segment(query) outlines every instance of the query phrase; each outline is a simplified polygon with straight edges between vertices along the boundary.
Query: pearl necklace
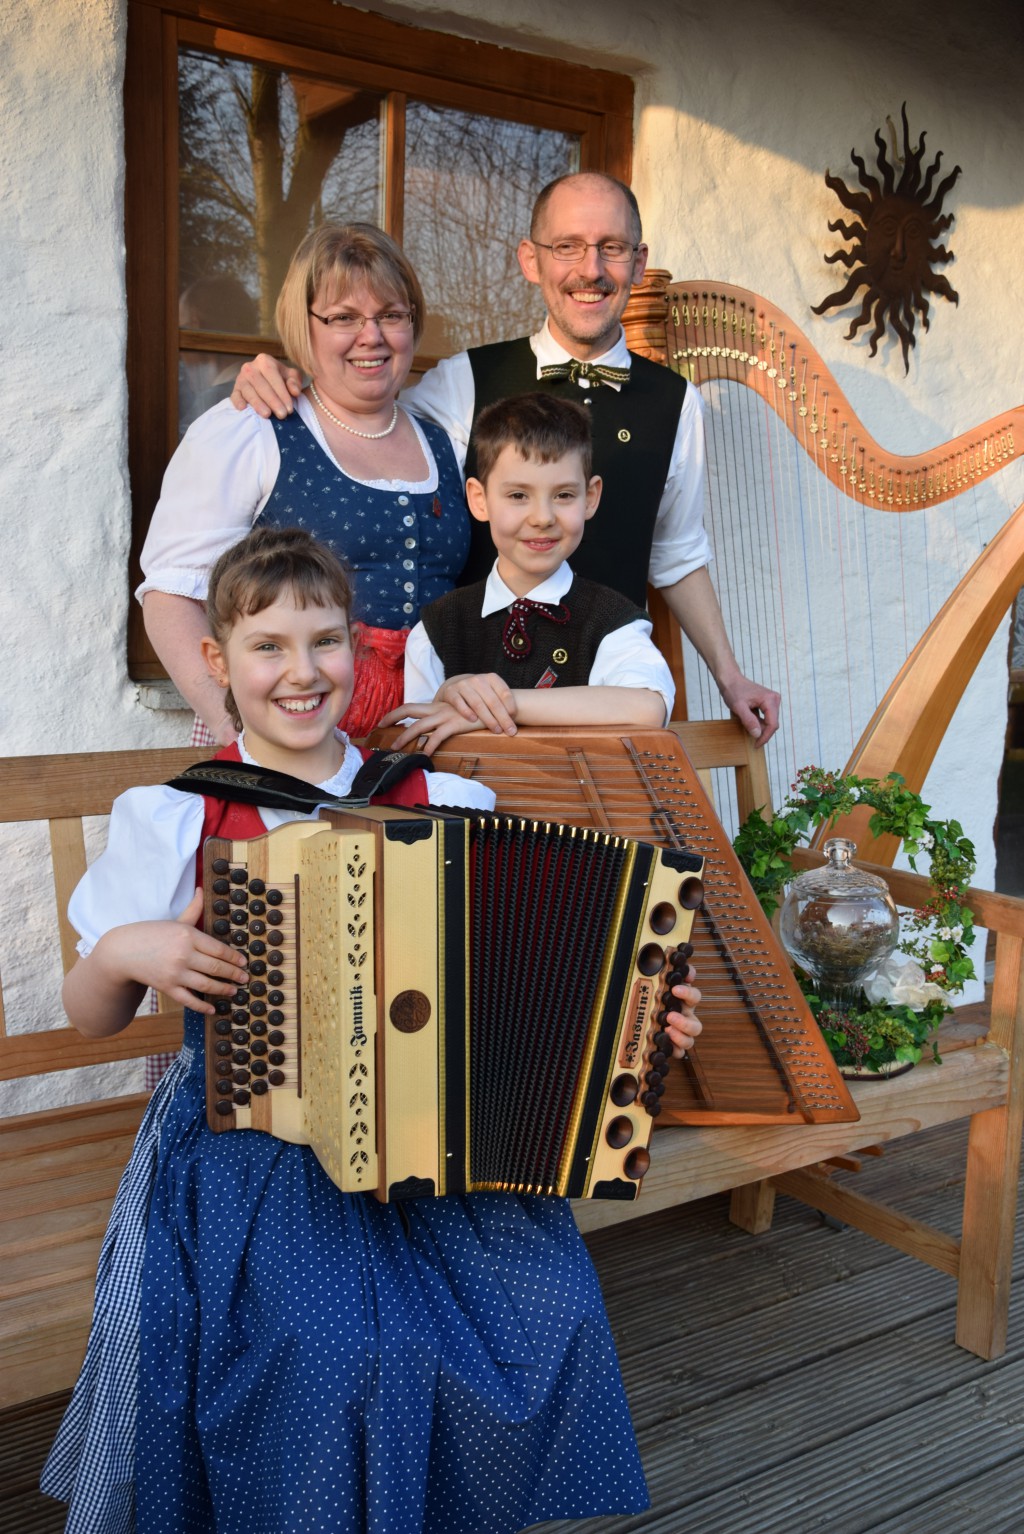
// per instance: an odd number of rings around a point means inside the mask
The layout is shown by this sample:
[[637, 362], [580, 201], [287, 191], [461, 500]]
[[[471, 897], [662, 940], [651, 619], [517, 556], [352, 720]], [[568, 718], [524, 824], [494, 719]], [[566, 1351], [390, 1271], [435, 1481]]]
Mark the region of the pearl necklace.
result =
[[334, 423], [351, 434], [367, 440], [376, 440], [390, 435], [396, 427], [398, 416], [398, 409], [397, 400], [393, 405], [393, 414], [390, 424], [382, 431], [371, 433], [361, 431], [351, 426], [332, 412], [324, 403], [317, 392], [315, 385], [311, 382], [309, 387], [313, 400], [320, 410]]

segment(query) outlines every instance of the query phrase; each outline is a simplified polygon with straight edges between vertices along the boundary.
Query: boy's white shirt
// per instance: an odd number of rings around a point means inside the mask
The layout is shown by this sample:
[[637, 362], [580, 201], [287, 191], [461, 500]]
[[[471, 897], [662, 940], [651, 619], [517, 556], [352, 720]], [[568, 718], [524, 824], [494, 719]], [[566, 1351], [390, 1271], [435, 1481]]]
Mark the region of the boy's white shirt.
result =
[[[601, 641], [588, 680], [588, 685], [644, 688], [660, 694], [665, 704], [665, 721], [670, 720], [675, 693], [672, 675], [666, 662], [651, 640], [652, 625], [648, 619], [637, 619], [613, 631]], [[444, 669], [421, 621], [411, 631], [405, 653], [405, 701], [421, 703], [432, 701], [445, 679]], [[562, 601], [572, 584], [573, 573], [569, 564], [564, 562], [528, 594], [531, 600], [556, 604]], [[487, 578], [481, 610], [481, 618], [511, 607], [517, 598], [497, 572], [497, 559]]]

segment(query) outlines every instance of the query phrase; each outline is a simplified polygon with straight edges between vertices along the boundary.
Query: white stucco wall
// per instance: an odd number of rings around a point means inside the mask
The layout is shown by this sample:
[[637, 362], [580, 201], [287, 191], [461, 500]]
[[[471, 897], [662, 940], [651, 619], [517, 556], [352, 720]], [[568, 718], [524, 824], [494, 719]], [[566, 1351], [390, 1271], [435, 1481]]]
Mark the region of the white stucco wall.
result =
[[[946, 0], [891, 8], [876, 0], [834, 16], [808, 0], [723, 0], [713, 8], [670, 0], [592, 0], [585, 13], [539, 0], [411, 0], [403, 7], [369, 3], [365, 8], [464, 34], [632, 73], [636, 81], [635, 182], [653, 261], [676, 274], [732, 280], [768, 295], [808, 331], [874, 436], [901, 452], [931, 447], [1020, 399], [1020, 343], [1014, 305], [1024, 192], [1019, 151], [1020, 14], [1012, 0], [983, 0], [967, 9]], [[7, 619], [7, 682], [2, 695], [3, 751], [16, 754], [181, 743], [182, 719], [142, 708], [124, 663], [129, 513], [125, 436], [122, 77], [125, 29], [123, 0], [60, 0], [0, 8], [0, 291], [5, 339], [0, 401], [7, 426], [0, 455], [7, 552], [0, 575]], [[849, 148], [870, 151], [872, 131], [907, 100], [912, 128], [964, 172], [947, 203], [956, 212], [949, 277], [961, 295], [958, 309], [939, 301], [905, 378], [899, 352], [887, 346], [876, 361], [842, 339], [849, 318], [810, 320], [808, 307], [837, 285], [821, 259], [837, 204], [822, 182], [825, 165], [850, 180]], [[979, 845], [981, 882], [992, 879], [991, 830], [1005, 716], [1005, 645], [997, 640], [929, 780], [927, 795], [942, 813], [960, 813]], [[20, 962], [27, 978], [10, 1016], [13, 1026], [54, 1024], [59, 1018], [55, 983], [30, 932]], [[128, 1091], [137, 1078], [130, 1068], [105, 1073], [99, 1091]], [[999, 494], [1006, 511], [1024, 497], [1017, 469]], [[65, 1095], [98, 1089], [70, 1072], [59, 1085]], [[34, 1089], [19, 1086], [3, 1101], [14, 1112]]]

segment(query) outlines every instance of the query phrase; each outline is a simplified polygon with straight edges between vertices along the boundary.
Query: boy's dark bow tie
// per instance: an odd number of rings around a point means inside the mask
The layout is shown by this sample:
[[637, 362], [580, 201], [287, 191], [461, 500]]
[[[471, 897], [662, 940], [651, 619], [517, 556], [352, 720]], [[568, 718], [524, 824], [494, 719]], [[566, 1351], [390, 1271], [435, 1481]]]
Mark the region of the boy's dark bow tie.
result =
[[531, 613], [535, 613], [556, 624], [563, 625], [570, 621], [570, 612], [563, 603], [557, 604], [538, 602], [528, 598], [517, 598], [512, 604], [502, 632], [502, 647], [507, 657], [513, 660], [525, 659], [532, 651], [532, 641], [527, 629], [527, 618]]
[[540, 379], [567, 379], [571, 382], [576, 382], [581, 379], [597, 388], [603, 383], [614, 383], [624, 386], [630, 381], [630, 367], [618, 367], [589, 363], [573, 359], [564, 363], [542, 366], [540, 370]]

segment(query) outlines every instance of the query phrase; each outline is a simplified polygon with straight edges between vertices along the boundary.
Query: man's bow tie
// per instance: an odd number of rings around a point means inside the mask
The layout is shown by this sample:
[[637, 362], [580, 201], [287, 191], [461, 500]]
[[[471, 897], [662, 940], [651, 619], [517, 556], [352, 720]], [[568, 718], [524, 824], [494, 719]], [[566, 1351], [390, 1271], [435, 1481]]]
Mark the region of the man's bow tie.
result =
[[596, 387], [604, 383], [614, 383], [624, 387], [630, 381], [630, 367], [617, 367], [582, 362], [574, 358], [565, 363], [542, 366], [540, 370], [540, 379], [567, 379], [571, 382], [583, 381]]
[[525, 659], [532, 651], [532, 641], [525, 624], [529, 614], [535, 613], [556, 624], [563, 625], [570, 621], [570, 612], [564, 604], [553, 604], [538, 602], [528, 598], [517, 598], [512, 604], [502, 632], [502, 646], [507, 658], [514, 660]]

